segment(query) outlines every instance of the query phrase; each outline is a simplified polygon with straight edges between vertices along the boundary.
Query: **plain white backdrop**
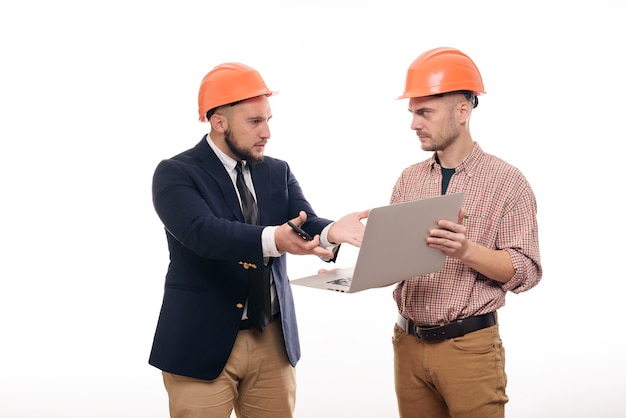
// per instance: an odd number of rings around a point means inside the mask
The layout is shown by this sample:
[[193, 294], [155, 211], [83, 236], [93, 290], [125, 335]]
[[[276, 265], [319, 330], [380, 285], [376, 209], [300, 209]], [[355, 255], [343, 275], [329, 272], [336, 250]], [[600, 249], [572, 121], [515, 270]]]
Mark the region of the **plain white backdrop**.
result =
[[[166, 238], [151, 203], [151, 176], [158, 162], [195, 145], [207, 128], [197, 121], [197, 91], [203, 75], [220, 62], [239, 61], [258, 69], [271, 89], [281, 92], [270, 100], [274, 116], [267, 155], [287, 159], [318, 214], [330, 218], [388, 203], [393, 184], [404, 167], [427, 157], [411, 129], [406, 101], [394, 100], [403, 91], [406, 69], [421, 52], [437, 46], [455, 46], [470, 55], [481, 70], [487, 91], [473, 115], [471, 132], [483, 148], [522, 169], [537, 194], [544, 279], [535, 289], [520, 295], [509, 294], [499, 319], [507, 357], [509, 417], [625, 417], [623, 310], [622, 219], [625, 78], [624, 49], [626, 9], [619, 0], [498, 2], [341, 0], [308, 2], [288, 1], [38, 1], [4, 2], [0, 8], [0, 163], [2, 239], [0, 243], [0, 417], [101, 418], [167, 418], [167, 399], [159, 371], [147, 364], [167, 266]], [[349, 295], [295, 287], [303, 356], [298, 366], [297, 418], [340, 417], [384, 418], [397, 416], [393, 386], [391, 336], [396, 313], [390, 287]], [[289, 269], [292, 278], [313, 273], [325, 264], [315, 258], [290, 256]], [[344, 245], [337, 266], [351, 265], [356, 252]]]

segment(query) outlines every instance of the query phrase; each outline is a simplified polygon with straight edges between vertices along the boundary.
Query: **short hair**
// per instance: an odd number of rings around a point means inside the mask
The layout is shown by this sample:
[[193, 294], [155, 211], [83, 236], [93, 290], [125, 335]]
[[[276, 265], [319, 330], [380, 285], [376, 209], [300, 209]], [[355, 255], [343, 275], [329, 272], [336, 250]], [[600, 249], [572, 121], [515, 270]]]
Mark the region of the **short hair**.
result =
[[454, 91], [436, 94], [432, 96], [437, 97], [442, 97], [445, 95], [459, 94], [463, 94], [466, 99], [466, 100], [470, 102], [473, 108], [476, 108], [478, 105], [478, 99], [477, 95], [473, 92], [468, 90], [457, 90], [459, 91]]
[[478, 96], [476, 95], [471, 91], [462, 91], [463, 94], [467, 100], [471, 103], [473, 108], [476, 108], [478, 105]]
[[209, 120], [212, 115], [221, 107], [228, 106], [232, 107], [244, 101], [246, 99], [242, 100], [241, 100], [223, 105], [217, 107], [209, 110], [209, 111], [206, 112], [206, 119]]

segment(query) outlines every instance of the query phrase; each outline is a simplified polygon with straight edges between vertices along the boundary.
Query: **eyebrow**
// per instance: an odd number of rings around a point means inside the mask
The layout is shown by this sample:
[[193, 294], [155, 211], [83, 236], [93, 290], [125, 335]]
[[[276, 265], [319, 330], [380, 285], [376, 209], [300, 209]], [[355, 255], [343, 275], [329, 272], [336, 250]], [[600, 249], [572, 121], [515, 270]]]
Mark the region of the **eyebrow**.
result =
[[265, 120], [270, 121], [268, 120], [272, 119], [273, 115], [269, 115], [269, 117], [261, 116], [262, 115], [259, 115], [255, 116], [251, 116], [246, 119], [251, 121], [254, 120]]
[[423, 106], [418, 108], [414, 110], [413, 110], [410, 108], [406, 109], [410, 112], [408, 113], [414, 113], [427, 110], [433, 111], [437, 110], [435, 108], [426, 106]]

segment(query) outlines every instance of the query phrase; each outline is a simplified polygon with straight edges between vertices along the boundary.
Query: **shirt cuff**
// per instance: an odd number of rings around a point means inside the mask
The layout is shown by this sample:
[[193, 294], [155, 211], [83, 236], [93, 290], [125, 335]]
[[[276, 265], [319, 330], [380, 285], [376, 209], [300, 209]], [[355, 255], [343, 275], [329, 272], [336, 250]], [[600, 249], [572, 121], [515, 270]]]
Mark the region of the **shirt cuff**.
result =
[[335, 255], [335, 257], [329, 258], [320, 257], [322, 260], [328, 262], [336, 258], [337, 250], [340, 244], [334, 244], [329, 241], [328, 237], [328, 233], [334, 222], [329, 223], [322, 231], [320, 235], [320, 246], [327, 250], [331, 250]]
[[326, 249], [331, 249], [331, 250], [339, 244], [331, 244], [328, 238], [328, 233], [331, 227], [334, 223], [335, 222], [332, 222], [326, 226], [322, 231], [320, 235], [320, 246]]
[[[262, 249], [264, 258], [271, 257], [280, 257], [284, 252], [278, 251], [275, 242], [275, 231], [278, 226], [268, 226], [263, 229], [261, 238], [262, 244]], [[335, 248], [337, 248], [339, 244], [333, 244], [328, 241], [328, 232], [333, 223], [329, 223], [322, 231], [320, 235], [320, 246], [331, 251], [335, 252]], [[327, 261], [331, 259], [322, 258], [323, 260]]]
[[275, 240], [275, 231], [278, 226], [268, 226], [263, 229], [261, 238], [262, 244], [262, 249], [264, 258], [271, 257], [280, 257], [283, 253], [278, 251], [276, 247]]

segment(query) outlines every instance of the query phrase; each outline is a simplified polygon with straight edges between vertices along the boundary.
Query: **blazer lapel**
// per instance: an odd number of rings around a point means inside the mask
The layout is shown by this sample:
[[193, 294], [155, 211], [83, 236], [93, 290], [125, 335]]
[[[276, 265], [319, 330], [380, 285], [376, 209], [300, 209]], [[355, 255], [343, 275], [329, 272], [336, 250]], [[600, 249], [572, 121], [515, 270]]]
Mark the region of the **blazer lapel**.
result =
[[227, 172], [224, 166], [207, 142], [206, 135], [194, 148], [194, 156], [198, 161], [200, 167], [212, 177], [220, 189], [225, 202], [237, 220], [244, 222], [243, 216], [238, 198], [230, 176]]
[[260, 163], [253, 163], [249, 165], [254, 186], [261, 222], [261, 225], [268, 225], [270, 220], [271, 190], [270, 172], [268, 164], [265, 161]]

